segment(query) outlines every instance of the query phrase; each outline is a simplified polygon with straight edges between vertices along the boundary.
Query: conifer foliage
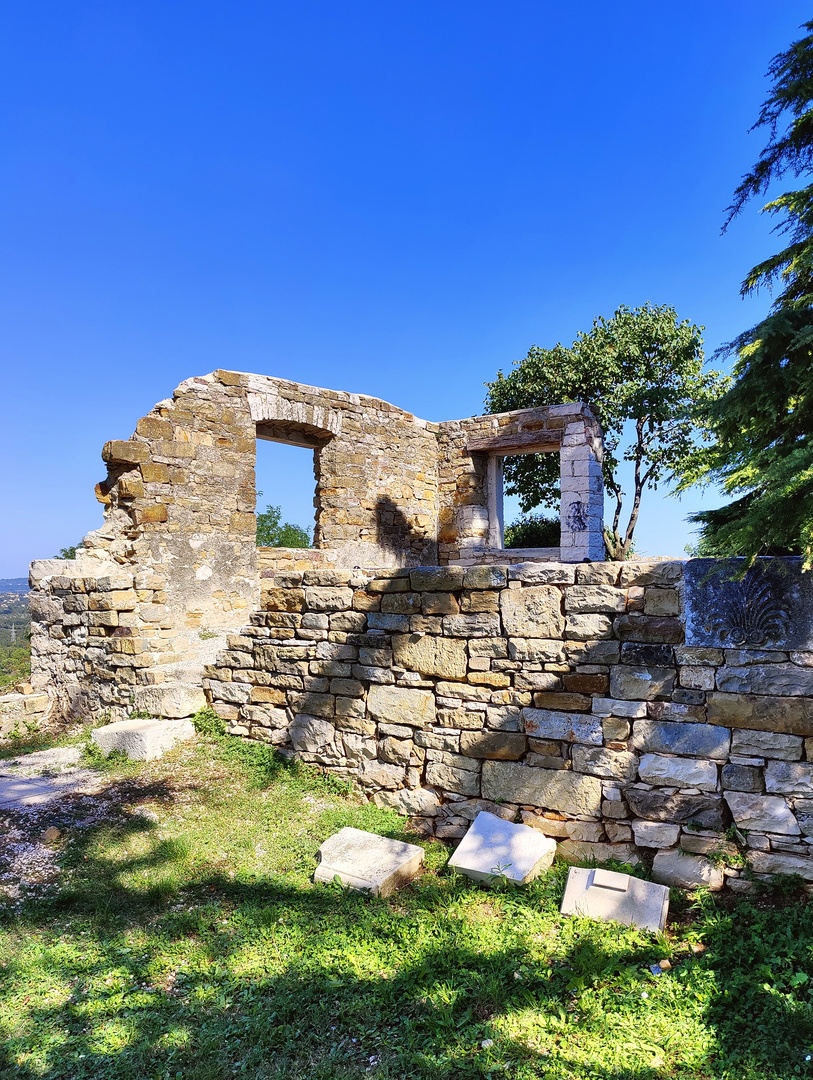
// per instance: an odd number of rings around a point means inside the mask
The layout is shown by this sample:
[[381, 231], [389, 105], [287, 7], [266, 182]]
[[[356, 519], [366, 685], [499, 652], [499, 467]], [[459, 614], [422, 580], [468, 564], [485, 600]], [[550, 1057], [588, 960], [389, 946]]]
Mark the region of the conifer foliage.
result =
[[[757, 556], [761, 554], [802, 553], [807, 569], [813, 565], [813, 256], [813, 183], [781, 193], [762, 208], [777, 219], [776, 231], [788, 241], [777, 254], [757, 264], [746, 276], [741, 289], [744, 296], [768, 285], [780, 288], [768, 317], [730, 343], [726, 351], [737, 354], [733, 384], [722, 398], [712, 404], [706, 415], [714, 441], [711, 449], [698, 454], [681, 487], [697, 482], [718, 482], [735, 500], [728, 505], [691, 516], [702, 525], [698, 554]], [[726, 226], [754, 196], [764, 195], [772, 184], [786, 176], [813, 177], [813, 21], [803, 25], [808, 34], [772, 60], [768, 73], [774, 83], [753, 128], [767, 127], [771, 135], [756, 164], [737, 187]]]

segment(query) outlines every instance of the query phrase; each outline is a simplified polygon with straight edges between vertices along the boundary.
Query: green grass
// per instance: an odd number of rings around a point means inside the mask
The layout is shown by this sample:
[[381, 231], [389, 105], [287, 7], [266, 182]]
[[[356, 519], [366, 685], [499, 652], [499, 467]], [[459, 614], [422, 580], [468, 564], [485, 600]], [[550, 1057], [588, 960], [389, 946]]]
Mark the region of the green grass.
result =
[[[813, 1039], [813, 908], [765, 899], [733, 906], [711, 900], [672, 905], [679, 918], [664, 938], [557, 914], [566, 870], [559, 866], [528, 888], [485, 890], [444, 870], [447, 848], [427, 843], [427, 870], [413, 886], [381, 901], [310, 881], [320, 841], [345, 824], [415, 841], [401, 818], [363, 803], [340, 785], [283, 764], [268, 749], [212, 734], [148, 766], [114, 761], [107, 768], [125, 812], [85, 830], [61, 819], [63, 883], [58, 895], [6, 912], [0, 925], [0, 1078], [32, 1078], [316, 1078], [509, 1078], [519, 1079], [724, 1077], [743, 1080], [813, 1076], [807, 1056]], [[669, 957], [673, 969], [656, 979], [649, 966]], [[139, 803], [156, 811], [157, 823], [131, 812]]]

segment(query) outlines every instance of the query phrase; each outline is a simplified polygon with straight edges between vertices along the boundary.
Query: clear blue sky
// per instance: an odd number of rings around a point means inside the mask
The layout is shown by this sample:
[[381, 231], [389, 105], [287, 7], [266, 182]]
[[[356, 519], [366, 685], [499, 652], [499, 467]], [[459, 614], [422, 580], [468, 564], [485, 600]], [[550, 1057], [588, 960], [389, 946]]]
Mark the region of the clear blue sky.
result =
[[[673, 303], [681, 316], [705, 325], [708, 352], [755, 321], [769, 300], [740, 301], [738, 286], [748, 268], [777, 245], [755, 206], [722, 238], [719, 231], [732, 190], [764, 145], [764, 133], [747, 134], [765, 94], [767, 62], [796, 36], [811, 7], [788, 0], [644, 3], [448, 0], [296, 2], [48, 2], [17, 0], [4, 6], [0, 64], [0, 353], [2, 368], [0, 576], [23, 576], [30, 558], [50, 556], [102, 522], [92, 487], [105, 473], [98, 453], [105, 439], [129, 437], [137, 419], [185, 378], [224, 366], [376, 395], [434, 421], [480, 412], [486, 381], [530, 347], [565, 341], [622, 303]], [[306, 453], [265, 446], [258, 484], [288, 519], [305, 522], [312, 511], [311, 465]], [[680, 554], [691, 533], [683, 518], [699, 499], [664, 500], [658, 492], [642, 508], [639, 548], [651, 554]]]

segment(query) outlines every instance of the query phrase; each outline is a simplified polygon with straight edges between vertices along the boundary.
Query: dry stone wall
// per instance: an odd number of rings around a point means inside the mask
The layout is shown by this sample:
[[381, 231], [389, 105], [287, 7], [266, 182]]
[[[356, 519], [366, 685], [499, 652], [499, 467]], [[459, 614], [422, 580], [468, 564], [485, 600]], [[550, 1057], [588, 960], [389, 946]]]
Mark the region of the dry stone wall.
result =
[[[375, 802], [413, 816], [422, 830], [443, 837], [460, 837], [479, 808], [527, 822], [560, 841], [561, 852], [575, 858], [634, 860], [649, 851], [662, 878], [679, 883], [724, 884], [719, 862], [728, 859], [727, 879], [736, 888], [748, 887], [738, 868], [742, 847], [757, 874], [796, 873], [813, 882], [813, 649], [781, 649], [782, 620], [770, 611], [759, 620], [736, 594], [749, 586], [727, 578], [686, 641], [686, 611], [696, 594], [697, 562], [659, 562], [531, 565], [280, 572], [264, 580], [263, 606], [207, 670], [206, 694], [234, 734], [270, 742], [289, 754], [356, 780]], [[692, 645], [692, 635], [717, 633], [717, 645]], [[792, 560], [782, 560], [791, 580], [802, 580]]]

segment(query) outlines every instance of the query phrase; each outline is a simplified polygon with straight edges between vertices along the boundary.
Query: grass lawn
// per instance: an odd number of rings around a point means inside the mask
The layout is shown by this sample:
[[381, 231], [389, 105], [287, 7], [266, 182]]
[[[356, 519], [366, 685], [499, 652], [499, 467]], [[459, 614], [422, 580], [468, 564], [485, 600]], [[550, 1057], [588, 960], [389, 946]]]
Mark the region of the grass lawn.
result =
[[[57, 824], [60, 880], [45, 897], [6, 907], [0, 921], [0, 1078], [9, 1078], [311, 1078], [583, 1078], [728, 1077], [742, 1080], [812, 1076], [813, 907], [793, 900], [673, 902], [673, 918], [665, 938], [558, 915], [566, 869], [559, 867], [524, 890], [486, 890], [444, 871], [448, 848], [427, 842], [427, 870], [413, 886], [383, 901], [310, 882], [317, 847], [330, 833], [347, 824], [410, 840], [402, 818], [376, 809], [327, 780], [277, 762], [265, 748], [211, 735], [150, 764], [117, 762], [109, 766], [108, 812], [98, 817], [99, 800], [77, 800], [36, 820], [36, 831]], [[665, 958], [673, 967], [658, 978], [649, 969]]]

